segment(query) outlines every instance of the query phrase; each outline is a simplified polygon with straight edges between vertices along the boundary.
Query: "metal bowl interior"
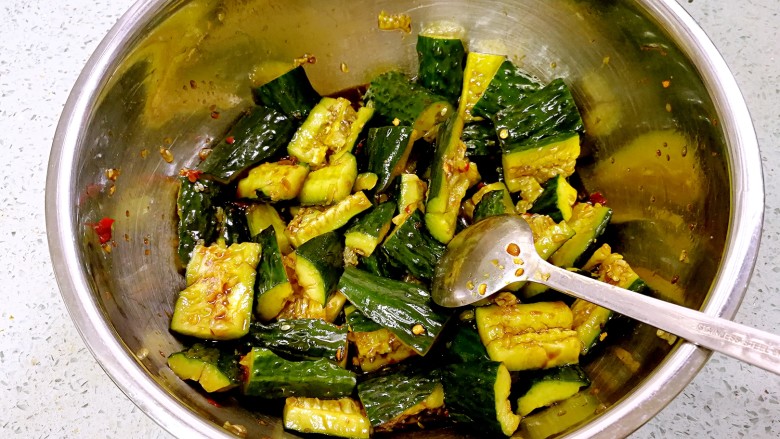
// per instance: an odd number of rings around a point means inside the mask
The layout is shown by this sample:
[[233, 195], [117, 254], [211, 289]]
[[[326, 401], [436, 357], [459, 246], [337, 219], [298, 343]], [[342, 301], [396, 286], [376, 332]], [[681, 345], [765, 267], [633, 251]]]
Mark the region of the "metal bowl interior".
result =
[[[727, 67], [703, 33], [674, 1], [649, 0], [630, 2], [563, 0], [456, 1], [380, 0], [356, 5], [346, 0], [325, 2], [256, 0], [192, 1], [140, 1], [120, 20], [90, 60], [71, 95], [59, 124], [50, 159], [46, 201], [49, 242], [55, 271], [70, 314], [98, 361], [135, 403], [167, 430], [181, 437], [230, 437], [221, 427], [226, 421], [247, 427], [249, 438], [286, 436], [277, 417], [229, 403], [215, 408], [200, 392], [177, 379], [166, 366], [166, 355], [180, 349], [181, 342], [167, 330], [174, 301], [183, 281], [175, 263], [176, 179], [179, 169], [196, 165], [200, 149], [209, 145], [250, 102], [250, 71], [263, 62], [315, 54], [317, 61], [305, 67], [315, 87], [322, 95], [367, 82], [374, 74], [393, 67], [415, 72], [415, 34], [424, 24], [443, 19], [461, 24], [470, 50], [504, 52], [543, 81], [562, 76], [571, 86], [587, 122], [579, 174], [588, 190], [604, 193], [614, 211], [611, 241], [660, 298], [730, 318], [742, 299], [756, 256], [763, 211], [763, 193], [758, 148], [746, 106]], [[625, 436], [652, 417], [684, 388], [707, 359], [708, 353], [686, 343], [668, 344], [648, 325], [629, 324], [585, 365], [607, 410], [566, 432], [576, 436]], [[413, 33], [379, 31], [375, 21], [380, 10], [411, 15]], [[116, 219], [110, 251], [100, 245], [91, 225], [104, 216]], [[412, 434], [429, 437], [469, 434], [448, 430], [433, 430]], [[161, 148], [171, 151], [170, 163], [161, 156]], [[110, 168], [120, 171], [115, 181], [106, 172]]]

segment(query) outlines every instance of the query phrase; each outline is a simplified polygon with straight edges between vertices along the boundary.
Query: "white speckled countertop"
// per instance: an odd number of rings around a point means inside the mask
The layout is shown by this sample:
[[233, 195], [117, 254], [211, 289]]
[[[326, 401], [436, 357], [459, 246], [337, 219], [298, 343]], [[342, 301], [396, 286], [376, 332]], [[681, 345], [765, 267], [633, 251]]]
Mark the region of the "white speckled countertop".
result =
[[[133, 0], [65, 0], [47, 3], [36, 0], [1, 0], [0, 5], [0, 116], [0, 150], [3, 155], [0, 194], [0, 243], [7, 257], [0, 271], [3, 298], [0, 311], [0, 437], [51, 438], [166, 438], [170, 437], [130, 402], [101, 370], [84, 345], [67, 314], [55, 282], [49, 260], [44, 219], [44, 182], [50, 145], [62, 107], [84, 63], [111, 26], [131, 4]], [[780, 34], [780, 3], [776, 0], [678, 0], [709, 34], [736, 76], [754, 119], [763, 158], [766, 189], [766, 217], [761, 250], [754, 275], [736, 321], [780, 333], [780, 199], [777, 174], [780, 163]], [[730, 438], [780, 438], [780, 378], [716, 353], [695, 380], [659, 415], [634, 434], [635, 438], [695, 437]]]

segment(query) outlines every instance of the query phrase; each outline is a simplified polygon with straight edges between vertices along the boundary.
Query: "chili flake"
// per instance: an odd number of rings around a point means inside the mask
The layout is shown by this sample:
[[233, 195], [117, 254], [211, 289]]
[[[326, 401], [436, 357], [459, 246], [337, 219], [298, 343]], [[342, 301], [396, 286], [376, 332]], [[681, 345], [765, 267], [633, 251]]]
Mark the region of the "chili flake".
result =
[[109, 242], [112, 238], [112, 226], [115, 221], [114, 219], [108, 217], [104, 217], [96, 223], [91, 225], [97, 234], [101, 244], [105, 244]]

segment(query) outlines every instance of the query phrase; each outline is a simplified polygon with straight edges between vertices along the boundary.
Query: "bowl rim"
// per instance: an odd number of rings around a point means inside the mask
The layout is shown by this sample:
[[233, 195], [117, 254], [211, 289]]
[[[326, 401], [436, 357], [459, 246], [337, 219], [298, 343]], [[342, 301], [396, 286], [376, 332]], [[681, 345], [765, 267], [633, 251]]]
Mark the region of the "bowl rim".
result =
[[[45, 192], [45, 210], [48, 245], [56, 279], [68, 312], [87, 347], [103, 369], [126, 396], [149, 417], [174, 436], [196, 438], [232, 438], [227, 431], [201, 417], [170, 394], [154, 379], [136, 356], [121, 340], [90, 291], [87, 274], [77, 262], [76, 218], [69, 210], [74, 193], [72, 185], [75, 174], [71, 166], [88, 121], [88, 112], [130, 41], [139, 36], [141, 30], [150, 20], [167, 7], [171, 0], [138, 0], [114, 25], [88, 60], [69, 95], [58, 124], [49, 158]], [[746, 103], [725, 61], [705, 33], [676, 0], [636, 0], [637, 5], [657, 20], [698, 70], [716, 109], [724, 109], [717, 116], [728, 145], [736, 145], [728, 150], [729, 176], [732, 181], [730, 218], [724, 257], [718, 269], [718, 275], [701, 309], [704, 313], [732, 319], [744, 296], [757, 258], [764, 212], [764, 192], [761, 162], [756, 135]], [[627, 436], [655, 416], [683, 390], [705, 364], [711, 352], [684, 341], [677, 344], [661, 363], [627, 396], [611, 406], [591, 422], [572, 432], [570, 436], [593, 437]]]

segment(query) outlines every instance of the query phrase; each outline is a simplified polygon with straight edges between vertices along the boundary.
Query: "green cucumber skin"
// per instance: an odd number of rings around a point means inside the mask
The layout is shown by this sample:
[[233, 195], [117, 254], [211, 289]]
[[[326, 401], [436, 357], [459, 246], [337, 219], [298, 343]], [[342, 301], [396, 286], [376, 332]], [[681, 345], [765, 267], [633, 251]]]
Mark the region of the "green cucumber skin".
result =
[[531, 372], [526, 375], [529, 385], [529, 389], [540, 382], [551, 381], [557, 381], [581, 383], [583, 387], [590, 385], [590, 381], [581, 367], [575, 364], [539, 371], [535, 371]]
[[401, 125], [413, 126], [417, 118], [426, 108], [438, 102], [447, 101], [444, 97], [436, 95], [420, 85], [411, 82], [409, 78], [399, 71], [390, 71], [378, 76], [370, 82], [370, 86], [365, 96], [366, 102], [372, 102], [377, 116], [388, 124], [397, 118]]
[[254, 237], [253, 241], [261, 245], [261, 251], [260, 260], [257, 266], [257, 274], [255, 282], [255, 293], [258, 298], [275, 287], [283, 283], [289, 282], [282, 260], [282, 256], [273, 226], [268, 226]]
[[361, 311], [355, 309], [347, 314], [346, 315], [345, 320], [351, 332], [373, 332], [382, 329], [383, 327], [365, 316]]
[[465, 125], [460, 139], [466, 144], [466, 157], [472, 158], [481, 157], [488, 157], [500, 154], [500, 150], [498, 146], [498, 139], [496, 135], [495, 129], [491, 121], [487, 120], [476, 122], [472, 122]]
[[395, 278], [403, 274], [404, 270], [396, 265], [389, 257], [385, 251], [380, 247], [375, 250], [370, 256], [358, 256], [358, 268], [380, 277]]
[[544, 185], [543, 191], [536, 200], [528, 212], [531, 213], [546, 215], [550, 216], [556, 223], [564, 220], [559, 205], [558, 190], [561, 178], [565, 180], [565, 177], [558, 175], [558, 176], [547, 181]]
[[318, 319], [291, 319], [280, 321], [266, 325], [255, 322], [250, 325], [250, 335], [253, 345], [267, 348], [277, 353], [286, 354], [293, 357], [312, 360], [324, 357], [334, 363], [339, 363], [347, 353], [347, 329]]
[[234, 349], [223, 349], [215, 347], [207, 346], [201, 343], [196, 343], [189, 348], [173, 354], [170, 356], [177, 355], [184, 355], [187, 359], [199, 360], [214, 365], [232, 384], [239, 384], [241, 381], [241, 373], [238, 361], [239, 358]]
[[431, 37], [422, 35], [418, 35], [416, 47], [419, 63], [417, 82], [433, 92], [447, 98], [451, 104], [457, 103], [462, 88], [465, 58], [466, 57], [464, 45], [460, 39]]
[[504, 437], [501, 427], [498, 422], [495, 407], [495, 396], [493, 391], [501, 362], [485, 361], [470, 361], [450, 364], [443, 369], [442, 378], [445, 394], [445, 404], [448, 408], [453, 419], [460, 422], [468, 422], [481, 431], [487, 431], [498, 437]]
[[441, 381], [439, 375], [431, 372], [402, 370], [392, 374], [369, 379], [360, 383], [357, 387], [357, 393], [372, 426], [377, 426], [385, 423], [401, 415], [404, 411], [426, 399]]
[[268, 399], [283, 398], [294, 396], [325, 398], [337, 398], [351, 395], [356, 385], [356, 375], [324, 359], [313, 361], [288, 361], [276, 355], [269, 349], [254, 347], [251, 352], [254, 359], [246, 371], [246, 380], [244, 384], [244, 394]]
[[312, 86], [303, 67], [297, 66], [281, 76], [263, 85], [252, 89], [253, 98], [256, 104], [276, 109], [291, 118], [300, 121], [304, 120], [312, 109], [320, 101], [320, 96]]
[[487, 119], [494, 117], [499, 111], [515, 104], [541, 88], [541, 84], [523, 72], [507, 59], [502, 64], [494, 76], [483, 94], [474, 106], [472, 110], [473, 115]]
[[177, 198], [177, 211], [179, 219], [178, 226], [178, 256], [184, 267], [189, 262], [192, 251], [199, 242], [208, 245], [214, 242], [218, 234], [217, 213], [216, 209], [221, 192], [221, 188], [219, 184], [213, 181], [205, 179], [199, 179], [193, 183], [186, 177], [181, 177], [179, 192]]
[[[559, 382], [579, 384], [579, 389], [590, 386], [590, 381], [582, 368], [579, 365], [575, 364], [544, 370], [534, 371], [518, 374], [516, 381], [513, 385], [513, 394], [516, 387], [518, 389], [518, 406], [523, 398], [538, 398], [540, 394], [548, 398], [555, 398], [554, 401], [561, 401], [572, 395], [556, 394], [548, 385]], [[543, 405], [534, 404], [534, 410], [543, 406]], [[537, 395], [530, 394], [533, 390]], [[548, 403], [553, 401], [543, 401]]]
[[223, 182], [230, 182], [245, 170], [257, 163], [277, 156], [286, 151], [286, 147], [295, 132], [296, 126], [287, 116], [273, 109], [261, 106], [255, 106], [242, 115], [226, 135], [212, 150], [208, 157], [197, 168], [203, 172]]
[[510, 213], [515, 213], [513, 212], [507, 212], [504, 202], [505, 192], [504, 190], [496, 190], [485, 194], [475, 208], [473, 215], [473, 222], [475, 223], [488, 217]]
[[371, 208], [354, 223], [345, 233], [346, 234], [353, 232], [362, 233], [375, 237], [379, 237], [379, 230], [391, 222], [397, 207], [395, 201], [387, 201]]
[[404, 167], [405, 163], [400, 163], [404, 157], [408, 158], [408, 151], [412, 146], [413, 129], [409, 126], [400, 125], [384, 127], [370, 128], [367, 136], [365, 149], [368, 156], [367, 163], [367, 171], [378, 175], [378, 180], [373, 192], [377, 194], [386, 191], [392, 181], [399, 173], [399, 167]]
[[458, 142], [461, 136], [463, 126], [458, 115], [453, 113], [439, 128], [436, 139], [434, 154], [430, 169], [431, 175], [429, 181], [429, 190], [426, 200], [432, 200], [439, 197], [443, 187], [447, 184], [446, 180], [445, 161], [454, 142]]
[[[588, 314], [592, 320], [588, 323], [591, 323], [592, 331], [588, 334], [588, 338], [582, 340], [583, 346], [581, 353], [582, 356], [587, 355], [600, 341], [599, 336], [604, 332], [606, 327], [616, 314], [612, 311], [581, 299], [577, 299], [570, 307], [574, 310], [579, 307], [583, 307], [591, 309]], [[646, 283], [641, 278], [637, 278], [629, 284], [625, 286], [626, 289], [637, 293], [642, 293], [647, 287]], [[618, 286], [624, 287], [622, 284]]]
[[489, 357], [484, 345], [481, 340], [478, 331], [474, 328], [462, 325], [458, 327], [452, 339], [447, 345], [447, 354], [456, 362], [489, 361]]
[[515, 105], [498, 112], [493, 119], [503, 152], [508, 153], [534, 148], [541, 139], [550, 140], [566, 134], [581, 131], [583, 126], [579, 111], [567, 86], [562, 79], [555, 79], [550, 84], [530, 95]]
[[[606, 230], [610, 222], [612, 215], [612, 209], [601, 205], [599, 214], [594, 216], [595, 221], [588, 224], [587, 228], [582, 228], [574, 227], [576, 233], [574, 237], [565, 243], [555, 252], [551, 255], [550, 262], [558, 266], [565, 268], [580, 267], [586, 263], [590, 255], [598, 245], [597, 240]], [[588, 239], [584, 241], [581, 240], [582, 236], [587, 236]], [[571, 224], [576, 225], [576, 221], [572, 221]]]
[[447, 246], [439, 242], [428, 233], [423, 223], [423, 219], [419, 210], [415, 210], [412, 214], [387, 237], [381, 247], [393, 261], [404, 267], [413, 275], [421, 279], [429, 280], [433, 277], [436, 265], [443, 256]]
[[[388, 329], [404, 343], [421, 355], [425, 355], [431, 347], [441, 331], [449, 316], [442, 311], [434, 309], [429, 292], [421, 286], [376, 276], [353, 267], [347, 267], [338, 284], [338, 290], [369, 319]], [[413, 328], [420, 324], [424, 330], [421, 334], [413, 334]]]
[[227, 203], [222, 206], [222, 214], [218, 226], [218, 234], [219, 238], [223, 239], [228, 246], [235, 243], [241, 243], [251, 241], [251, 233], [250, 233], [245, 209], [233, 203]]
[[309, 239], [295, 250], [298, 258], [303, 258], [310, 262], [317, 270], [322, 280], [322, 284], [326, 295], [332, 291], [338, 282], [344, 267], [344, 261], [343, 257], [344, 249], [344, 242], [340, 235], [333, 231]]

